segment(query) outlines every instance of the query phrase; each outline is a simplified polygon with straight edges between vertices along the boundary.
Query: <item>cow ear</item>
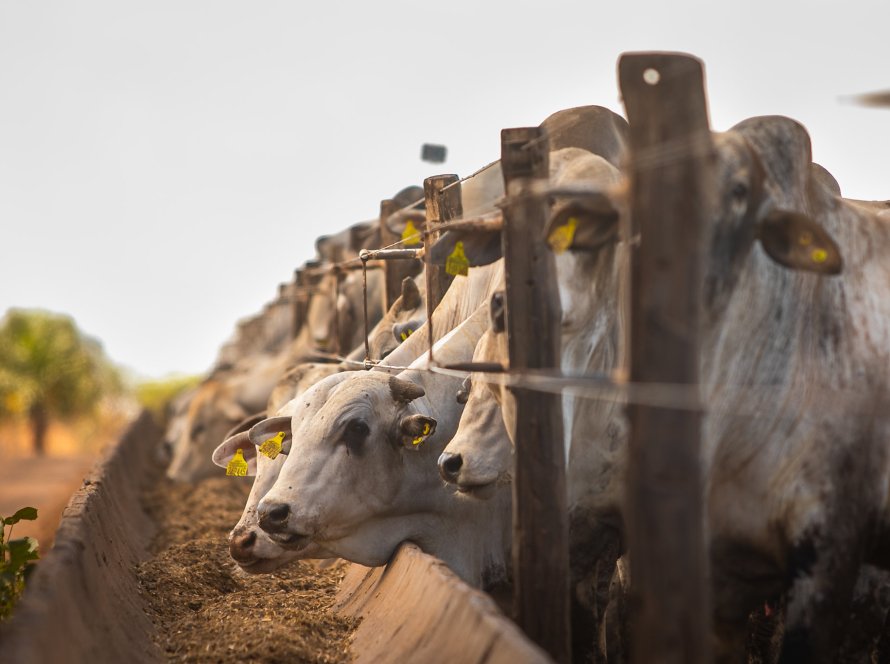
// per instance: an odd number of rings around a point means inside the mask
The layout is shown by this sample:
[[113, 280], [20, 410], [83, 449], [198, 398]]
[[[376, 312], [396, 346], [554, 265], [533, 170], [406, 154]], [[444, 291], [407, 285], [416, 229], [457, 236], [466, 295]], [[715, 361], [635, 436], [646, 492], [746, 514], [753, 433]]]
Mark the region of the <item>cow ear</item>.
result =
[[397, 378], [395, 375], [389, 378], [389, 385], [393, 398], [398, 402], [407, 403], [425, 395], [423, 388], [409, 381]]
[[403, 323], [397, 323], [392, 326], [393, 335], [398, 344], [407, 340], [423, 323], [421, 321], [413, 320]]
[[402, 417], [399, 424], [399, 436], [401, 444], [405, 447], [411, 449], [418, 449], [427, 438], [435, 433], [437, 421], [434, 418], [420, 414], [413, 414]]
[[420, 245], [422, 242], [422, 236], [420, 233], [424, 228], [426, 221], [425, 212], [422, 210], [411, 209], [407, 210], [402, 209], [394, 213], [386, 219], [385, 224], [390, 232], [394, 233], [400, 237], [403, 241], [402, 246], [408, 248]]
[[243, 431], [229, 437], [215, 449], [212, 455], [212, 460], [215, 465], [226, 468], [234, 456], [237, 450], [241, 450], [244, 459], [248, 464], [247, 476], [256, 476], [257, 458], [256, 447], [252, 444], [246, 431]]
[[471, 231], [445, 231], [431, 249], [431, 262], [444, 265], [449, 257], [454, 253], [458, 242], [463, 242], [463, 253], [471, 267], [488, 265], [502, 258], [501, 231], [475, 230]]
[[405, 277], [402, 281], [401, 288], [401, 311], [407, 311], [414, 310], [422, 304], [422, 297], [419, 289], [413, 278], [409, 277]]
[[841, 274], [843, 267], [843, 261], [839, 247], [831, 236], [822, 226], [803, 214], [792, 211], [775, 209], [759, 222], [758, 237], [764, 250], [773, 261], [789, 269], [813, 272], [818, 274], [831, 275]]
[[[249, 432], [249, 438], [251, 443], [258, 448], [260, 452], [273, 459], [278, 453], [289, 454], [292, 441], [291, 416], [279, 416], [266, 419], [253, 426]], [[276, 446], [268, 441], [277, 440], [280, 445], [280, 449], [276, 451]]]
[[545, 231], [548, 244], [554, 252], [561, 253], [567, 250], [593, 251], [610, 242], [614, 242], [619, 238], [620, 214], [610, 197], [603, 192], [594, 196], [555, 205]]

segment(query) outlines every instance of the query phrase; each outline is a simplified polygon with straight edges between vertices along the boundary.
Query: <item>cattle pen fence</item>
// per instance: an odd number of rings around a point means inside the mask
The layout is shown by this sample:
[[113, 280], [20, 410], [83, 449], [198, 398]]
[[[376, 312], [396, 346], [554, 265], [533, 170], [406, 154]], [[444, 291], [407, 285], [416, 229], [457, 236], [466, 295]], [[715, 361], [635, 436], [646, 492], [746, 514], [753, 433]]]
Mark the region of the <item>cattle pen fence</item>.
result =
[[[380, 203], [381, 248], [362, 251], [357, 258], [314, 263], [296, 271], [292, 289], [295, 331], [304, 324], [308, 297], [319, 280], [332, 274], [337, 288], [348, 271], [369, 268], [385, 271], [385, 305], [394, 303], [407, 261], [423, 261], [426, 274], [428, 319], [452, 278], [432, 260], [432, 245], [447, 230], [500, 232], [505, 265], [509, 367], [487, 364], [436, 365], [433, 350], [432, 325], [428, 325], [430, 365], [424, 370], [451, 375], [486, 374], [486, 381], [509, 385], [517, 401], [515, 460], [513, 479], [514, 531], [513, 558], [514, 616], [523, 631], [557, 662], [571, 662], [567, 505], [560, 394], [566, 392], [590, 398], [625, 402], [630, 425], [627, 527], [633, 577], [634, 662], [708, 662], [708, 606], [699, 460], [701, 406], [698, 390], [699, 235], [708, 207], [714, 152], [710, 137], [702, 62], [691, 56], [667, 53], [631, 53], [619, 59], [619, 82], [630, 125], [630, 155], [627, 167], [631, 223], [623, 220], [622, 236], [630, 246], [630, 291], [624, 304], [631, 322], [624, 365], [610, 374], [567, 374], [559, 369], [560, 319], [554, 262], [544, 232], [549, 213], [548, 199], [558, 195], [597, 198], [602, 191], [548, 185], [548, 134], [539, 127], [502, 130], [500, 160], [506, 192], [496, 212], [466, 217], [460, 208], [460, 184], [490, 169], [496, 161], [468, 176], [438, 175], [424, 180], [424, 197], [398, 210], [389, 199]], [[328, 358], [369, 368], [380, 361], [368, 354], [367, 291], [364, 287], [365, 360], [348, 359], [336, 348]], [[416, 234], [398, 237], [386, 223], [396, 216], [417, 226]]]
[[[633, 662], [709, 662], [709, 616], [699, 448], [702, 410], [698, 392], [699, 235], [708, 208], [713, 159], [702, 63], [691, 55], [665, 53], [630, 53], [619, 59], [619, 84], [630, 126], [629, 185], [630, 222], [622, 218], [621, 236], [630, 247], [629, 289], [624, 302], [630, 322], [622, 368], [609, 374], [571, 374], [560, 370], [560, 313], [554, 259], [545, 234], [552, 196], [596, 197], [603, 192], [548, 185], [548, 134], [539, 127], [502, 130], [500, 161], [506, 193], [496, 212], [461, 210], [461, 184], [491, 169], [492, 163], [466, 177], [439, 175], [424, 180], [424, 197], [401, 208], [389, 199], [380, 202], [379, 246], [347, 260], [335, 250], [295, 270], [293, 282], [281, 285], [276, 305], [290, 308], [294, 336], [306, 323], [310, 296], [328, 279], [336, 295], [351, 271], [363, 272], [365, 359], [346, 358], [349, 349], [333, 345], [327, 357], [370, 369], [381, 358], [370, 358], [367, 271], [383, 270], [385, 307], [396, 302], [403, 277], [425, 268], [428, 320], [454, 276], [433, 258], [431, 247], [448, 230], [500, 232], [506, 275], [505, 303], [509, 364], [437, 365], [430, 326], [428, 371], [455, 376], [485, 373], [487, 381], [508, 385], [517, 400], [514, 476], [513, 609], [518, 630], [487, 596], [462, 584], [438, 562], [407, 543], [384, 571], [352, 566], [336, 602], [340, 611], [364, 618], [354, 642], [359, 661], [373, 661], [383, 653], [431, 653], [428, 661], [529, 662], [571, 662], [568, 511], [560, 393], [625, 402], [630, 426], [627, 534], [633, 572], [632, 602], [634, 633]], [[4, 645], [24, 661], [161, 661], [161, 655], [144, 635], [152, 631], [141, 609], [135, 581], [121, 571], [143, 555], [152, 531], [137, 505], [140, 467], [152, 466], [149, 441], [160, 434], [145, 417], [132, 427], [69, 505], [53, 563], [38, 571], [16, 617], [0, 632]], [[38, 639], [16, 626], [31, 618], [43, 625], [60, 624], [62, 639]], [[401, 644], [397, 634], [404, 619], [428, 626], [422, 643]], [[416, 231], [400, 235], [386, 223], [396, 218]], [[90, 612], [77, 602], [90, 598]], [[340, 339], [336, 313], [333, 338]]]

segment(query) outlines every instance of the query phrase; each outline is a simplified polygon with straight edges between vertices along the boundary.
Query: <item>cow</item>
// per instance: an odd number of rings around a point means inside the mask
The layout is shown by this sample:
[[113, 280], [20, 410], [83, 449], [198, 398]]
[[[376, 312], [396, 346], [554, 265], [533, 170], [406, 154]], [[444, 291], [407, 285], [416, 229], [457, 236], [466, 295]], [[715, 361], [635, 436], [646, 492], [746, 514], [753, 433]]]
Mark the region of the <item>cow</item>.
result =
[[890, 564], [880, 553], [887, 536], [888, 436], [890, 425], [880, 414], [887, 396], [887, 369], [890, 358], [890, 311], [886, 295], [889, 273], [882, 263], [890, 229], [875, 213], [845, 200], [813, 173], [810, 138], [803, 126], [787, 118], [773, 116], [748, 119], [715, 138], [718, 157], [717, 212], [706, 228], [700, 376], [707, 414], [703, 429], [703, 456], [717, 651], [722, 658], [741, 657], [746, 613], [762, 599], [787, 591], [786, 628], [782, 657], [787, 661], [831, 661], [843, 628], [860, 561]]
[[[277, 478], [284, 460], [284, 456], [274, 459], [256, 454], [254, 446], [237, 434], [248, 429], [242, 427], [231, 430], [212, 455], [212, 461], [218, 466], [225, 468], [233, 457], [237, 449], [241, 449], [249, 465], [248, 475], [256, 475], [240, 520], [229, 534], [229, 553], [243, 570], [249, 573], [269, 573], [296, 558], [296, 553], [285, 550], [274, 542], [260, 529], [256, 515], [256, 506]], [[401, 294], [389, 311], [369, 335], [369, 343], [374, 357], [386, 356], [401, 340], [397, 331], [407, 329], [406, 325], [420, 325], [412, 318], [422, 307], [422, 296], [413, 279], [404, 278]], [[339, 372], [358, 369], [358, 363], [302, 363], [290, 369], [279, 380], [273, 389], [266, 406], [266, 412], [277, 413], [290, 401], [300, 396], [304, 391], [323, 378]], [[330, 557], [319, 546], [301, 552], [308, 557]], [[364, 351], [363, 345], [355, 351]]]
[[[460, 380], [430, 373], [426, 353], [406, 370], [395, 375], [382, 371], [342, 373], [323, 380], [289, 405], [286, 414], [263, 421], [249, 431], [250, 440], [258, 445], [279, 431], [284, 431], [287, 457], [277, 481], [257, 506], [261, 527], [286, 548], [301, 549], [311, 541], [343, 558], [369, 566], [384, 565], [402, 541], [410, 540], [447, 563], [461, 578], [476, 585], [491, 584], [505, 578], [510, 536], [509, 491], [478, 506], [442, 483], [434, 462], [457, 426], [461, 409], [453, 397]], [[476, 342], [486, 327], [487, 307], [483, 306], [435, 345], [434, 354], [440, 363], [470, 360]]]
[[[626, 247], [615, 228], [602, 238], [590, 233], [582, 220], [594, 214], [619, 218], [606, 193], [622, 186], [620, 172], [605, 158], [573, 147], [551, 152], [550, 179], [554, 188], [582, 185], [602, 192], [595, 207], [590, 205], [591, 197], [577, 201], [555, 200], [550, 222], [551, 232], [573, 218], [578, 225], [573, 241], [575, 246], [597, 246], [598, 252], [566, 251], [555, 256], [557, 283], [561, 306], [560, 368], [566, 372], [610, 373], [621, 365], [619, 343], [623, 320], [620, 304]], [[582, 627], [598, 621], [605, 606], [614, 563], [621, 549], [625, 423], [622, 404], [612, 401], [590, 400], [567, 394], [562, 399], [563, 424], [570, 530], [570, 557], [573, 592], [573, 619]], [[477, 374], [470, 379], [469, 399], [457, 433], [438, 460], [442, 478], [475, 497], [485, 497], [495, 485], [509, 480], [512, 462], [512, 437], [506, 434], [515, 426], [515, 401], [505, 384]], [[489, 329], [482, 338], [473, 357], [476, 362], [509, 366], [502, 292], [491, 298]], [[587, 650], [595, 644], [578, 641], [575, 648]], [[589, 633], [590, 629], [577, 629], [576, 636]], [[468, 236], [464, 243], [471, 243], [476, 239]]]
[[[213, 463], [225, 467], [231, 459], [236, 449], [242, 448], [252, 467], [250, 473], [256, 472], [255, 482], [239, 523], [230, 535], [230, 554], [247, 572], [268, 572], [296, 558], [327, 557], [327, 552], [319, 546], [307, 547], [298, 552], [287, 552], [270, 539], [258, 526], [256, 506], [271, 485], [275, 482], [284, 460], [283, 455], [273, 461], [260, 455], [258, 461], [252, 446], [247, 447], [243, 438], [228, 439], [214, 452]], [[442, 336], [468, 318], [470, 307], [478, 307], [499, 284], [502, 274], [497, 266], [471, 270], [468, 279], [458, 279], [448, 291], [433, 315], [434, 335]], [[269, 413], [286, 414], [280, 409], [290, 397], [297, 397], [327, 371], [333, 373], [357, 368], [356, 363], [346, 363], [339, 365], [304, 365], [291, 371], [274, 390], [267, 409]], [[396, 339], [395, 331], [406, 323], [402, 320], [416, 312], [411, 307], [417, 295], [412, 280], [406, 279], [403, 283], [402, 295], [370, 336], [371, 348], [382, 347], [385, 337]], [[424, 324], [416, 333], [407, 337], [400, 345], [375, 371], [398, 373], [400, 365], [410, 363], [428, 349], [428, 338]]]
[[[765, 600], [786, 595], [786, 621], [781, 661], [832, 661], [841, 634], [861, 561], [888, 567], [888, 421], [885, 416], [890, 338], [890, 303], [885, 295], [890, 276], [882, 258], [890, 233], [881, 213], [840, 197], [839, 187], [812, 163], [809, 135], [801, 125], [785, 117], [751, 118], [714, 137], [716, 155], [712, 212], [705, 226], [701, 313], [700, 391], [705, 411], [702, 435], [702, 462], [705, 481], [706, 530], [711, 571], [715, 651], [718, 661], [744, 661], [747, 615]], [[617, 223], [614, 217], [599, 219], [581, 218], [578, 229], [602, 238]], [[602, 251], [602, 246], [575, 250]]]
[[[272, 390], [288, 369], [344, 342], [349, 350], [364, 339], [362, 316], [363, 289], [361, 272], [351, 272], [339, 287], [320, 288], [311, 296], [307, 323], [292, 341], [272, 347], [256, 341], [280, 336], [261, 327], [264, 317], [258, 317], [243, 327], [227, 352], [227, 362], [220, 365], [199, 388], [190, 406], [185, 425], [176, 440], [167, 476], [176, 481], [197, 481], [213, 474], [216, 470], [210, 460], [214, 449], [223, 439], [223, 435], [243, 418], [264, 408]], [[382, 278], [378, 271], [368, 273], [368, 306], [369, 324], [374, 325], [382, 318]], [[269, 307], [265, 312], [281, 325], [280, 307]], [[247, 353], [239, 356], [236, 351]]]

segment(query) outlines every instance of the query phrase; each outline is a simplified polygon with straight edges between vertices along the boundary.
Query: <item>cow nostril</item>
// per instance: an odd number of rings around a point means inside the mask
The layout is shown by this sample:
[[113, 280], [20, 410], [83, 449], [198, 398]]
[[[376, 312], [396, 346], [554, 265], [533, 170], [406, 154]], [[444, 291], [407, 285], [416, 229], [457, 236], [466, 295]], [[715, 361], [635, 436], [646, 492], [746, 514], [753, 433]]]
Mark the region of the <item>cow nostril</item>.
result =
[[256, 532], [253, 529], [246, 532], [241, 532], [231, 538], [229, 549], [231, 557], [240, 563], [252, 562], [253, 558], [252, 550], [257, 538]]
[[268, 516], [269, 520], [275, 523], [281, 523], [287, 520], [289, 513], [289, 507], [285, 504], [278, 504], [268, 511]]
[[444, 453], [440, 456], [439, 463], [439, 468], [441, 476], [448, 482], [455, 483], [462, 467], [462, 456], [459, 454]]

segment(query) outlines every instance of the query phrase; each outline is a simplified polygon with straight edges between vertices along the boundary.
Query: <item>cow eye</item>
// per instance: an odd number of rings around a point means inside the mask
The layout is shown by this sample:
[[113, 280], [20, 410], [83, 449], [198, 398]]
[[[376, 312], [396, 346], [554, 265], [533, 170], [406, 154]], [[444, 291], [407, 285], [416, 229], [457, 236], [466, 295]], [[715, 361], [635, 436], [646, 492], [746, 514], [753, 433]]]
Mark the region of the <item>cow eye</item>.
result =
[[370, 432], [368, 424], [361, 420], [350, 420], [346, 426], [343, 438], [346, 444], [348, 453], [353, 453], [358, 452]]
[[194, 427], [191, 432], [190, 437], [194, 439], [201, 435], [205, 429], [205, 425], [199, 424]]
[[731, 193], [732, 197], [737, 201], [742, 201], [748, 198], [748, 188], [744, 183], [738, 182], [732, 187]]

